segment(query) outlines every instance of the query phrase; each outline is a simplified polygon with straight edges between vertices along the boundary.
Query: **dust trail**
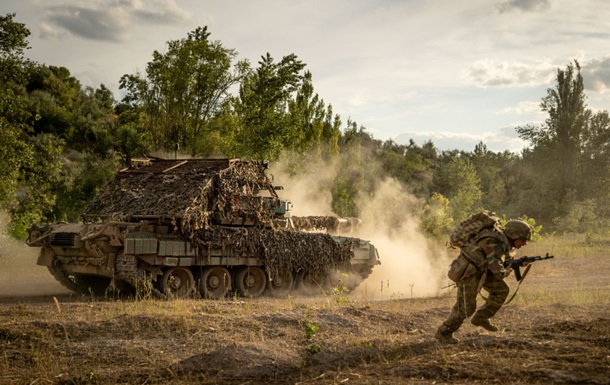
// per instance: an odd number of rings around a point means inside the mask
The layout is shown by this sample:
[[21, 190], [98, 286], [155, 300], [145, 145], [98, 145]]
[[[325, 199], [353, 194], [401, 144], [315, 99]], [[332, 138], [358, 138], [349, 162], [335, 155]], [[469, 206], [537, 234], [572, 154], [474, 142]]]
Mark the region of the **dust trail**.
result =
[[390, 178], [377, 183], [377, 189], [371, 199], [361, 197], [358, 205], [360, 209], [362, 222], [361, 230], [358, 236], [371, 241], [378, 249], [382, 265], [375, 267], [370, 277], [355, 291], [372, 299], [406, 298], [436, 295], [445, 281], [447, 255], [444, 248], [429, 241], [419, 229], [420, 221], [417, 214], [422, 202], [406, 191], [405, 187], [395, 180]]
[[[362, 222], [359, 232], [351, 235], [370, 241], [379, 250], [381, 265], [375, 267], [371, 276], [356, 289], [354, 294], [373, 300], [377, 299], [406, 298], [436, 295], [445, 283], [446, 270], [449, 259], [445, 248], [429, 242], [419, 229], [418, 213], [422, 204], [418, 199], [408, 192], [406, 188], [394, 179], [377, 177], [382, 173], [371, 173], [370, 179], [378, 179], [375, 183], [376, 189], [372, 196], [360, 197], [357, 202]], [[336, 171], [331, 164], [311, 164], [304, 173], [291, 177], [281, 171], [286, 164], [280, 162], [272, 166], [271, 172], [274, 174], [277, 184], [283, 185], [286, 189], [279, 195], [293, 202], [295, 215], [333, 215], [331, 208], [331, 186]], [[373, 165], [372, 169], [380, 169]]]
[[6, 213], [0, 212], [0, 296], [19, 296], [69, 293], [70, 291], [62, 286], [55, 280], [44, 266], [39, 266], [36, 264], [39, 248], [32, 248], [26, 245], [25, 242], [16, 240], [8, 235], [6, 228], [9, 218]]

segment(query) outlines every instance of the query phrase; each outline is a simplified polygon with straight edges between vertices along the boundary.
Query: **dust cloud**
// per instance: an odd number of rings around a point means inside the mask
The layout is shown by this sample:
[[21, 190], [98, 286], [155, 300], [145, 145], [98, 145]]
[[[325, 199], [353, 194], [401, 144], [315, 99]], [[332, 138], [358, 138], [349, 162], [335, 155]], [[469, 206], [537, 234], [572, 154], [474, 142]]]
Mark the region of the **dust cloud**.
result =
[[[375, 267], [372, 273], [352, 294], [370, 300], [421, 297], [436, 295], [447, 282], [446, 273], [449, 257], [445, 248], [429, 241], [419, 229], [420, 221], [418, 215], [422, 202], [408, 192], [406, 187], [393, 178], [379, 178], [380, 172], [369, 177], [378, 179], [375, 183], [375, 192], [369, 196], [361, 196], [356, 200], [362, 223], [357, 233], [349, 235], [370, 241], [378, 250], [382, 264]], [[271, 166], [271, 172], [275, 178], [275, 183], [284, 186], [284, 191], [279, 192], [280, 197], [290, 200], [293, 204], [293, 214], [298, 216], [315, 215], [333, 215], [331, 207], [331, 186], [336, 170], [336, 164], [310, 164], [305, 171], [293, 177], [281, 171], [286, 167], [286, 161], [281, 161]]]
[[25, 242], [16, 240], [8, 235], [7, 229], [7, 225], [9, 218], [6, 213], [0, 213], [0, 297], [13, 296], [24, 296], [69, 293], [69, 291], [58, 283], [44, 266], [39, 266], [36, 264], [39, 248], [32, 248], [26, 245]]
[[371, 241], [378, 250], [382, 264], [374, 268], [372, 275], [357, 288], [356, 292], [376, 299], [423, 297], [439, 294], [440, 287], [446, 283], [445, 276], [448, 256], [444, 248], [429, 241], [419, 229], [420, 222], [417, 213], [421, 203], [396, 180], [389, 178], [376, 183], [377, 188], [372, 198], [359, 197], [358, 205], [361, 215], [362, 223], [358, 237]]

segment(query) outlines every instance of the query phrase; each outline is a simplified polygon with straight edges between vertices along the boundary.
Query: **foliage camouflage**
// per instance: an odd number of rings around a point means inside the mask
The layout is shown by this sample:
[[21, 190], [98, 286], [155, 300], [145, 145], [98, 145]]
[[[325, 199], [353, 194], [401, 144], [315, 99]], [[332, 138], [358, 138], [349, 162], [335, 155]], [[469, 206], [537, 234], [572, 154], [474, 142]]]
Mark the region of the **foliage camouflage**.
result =
[[[160, 218], [171, 221], [185, 237], [198, 246], [203, 257], [210, 257], [209, 250], [222, 248], [228, 256], [249, 255], [262, 259], [270, 275], [286, 269], [293, 271], [305, 270], [317, 273], [348, 269], [351, 255], [351, 244], [359, 240], [347, 238], [341, 243], [334, 240], [329, 234], [304, 232], [299, 230], [338, 230], [340, 220], [335, 217], [295, 217], [294, 230], [283, 228], [274, 223], [275, 208], [279, 199], [260, 162], [223, 159], [217, 160], [188, 159], [183, 160], [147, 159], [134, 162], [134, 166], [119, 171], [115, 179], [92, 201], [83, 214], [84, 220], [119, 221], [134, 221]], [[218, 226], [218, 218], [229, 223], [252, 220], [255, 226]], [[268, 198], [258, 195], [263, 191], [268, 192]]]

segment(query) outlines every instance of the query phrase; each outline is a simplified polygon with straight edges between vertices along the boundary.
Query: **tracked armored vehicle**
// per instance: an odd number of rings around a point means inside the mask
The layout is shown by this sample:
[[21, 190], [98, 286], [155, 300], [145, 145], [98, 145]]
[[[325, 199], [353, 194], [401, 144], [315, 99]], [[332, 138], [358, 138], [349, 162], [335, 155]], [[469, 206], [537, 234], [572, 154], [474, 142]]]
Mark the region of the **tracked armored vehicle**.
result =
[[202, 159], [172, 160], [148, 158], [134, 161], [130, 167], [120, 170], [113, 181], [91, 202], [82, 215], [82, 223], [38, 224], [29, 229], [28, 245], [41, 248], [37, 264], [46, 266], [54, 277], [64, 286], [79, 293], [101, 295], [109, 289], [140, 292], [145, 289], [159, 296], [186, 296], [199, 295], [204, 298], [220, 298], [233, 293], [243, 296], [256, 297], [265, 293], [281, 297], [294, 290], [312, 294], [338, 285], [352, 289], [370, 274], [374, 266], [380, 263], [376, 248], [369, 241], [337, 234], [358, 226], [359, 220], [352, 218], [320, 217], [295, 217], [291, 215], [291, 202], [280, 198], [265, 165], [258, 162], [229, 159], [207, 160]]

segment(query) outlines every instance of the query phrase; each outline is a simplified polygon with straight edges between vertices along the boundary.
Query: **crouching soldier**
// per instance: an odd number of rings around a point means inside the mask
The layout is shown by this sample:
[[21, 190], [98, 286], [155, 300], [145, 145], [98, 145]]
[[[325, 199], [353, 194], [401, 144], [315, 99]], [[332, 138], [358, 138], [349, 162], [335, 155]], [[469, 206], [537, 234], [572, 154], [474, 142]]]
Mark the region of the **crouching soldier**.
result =
[[[453, 333], [457, 331], [467, 317], [472, 316], [471, 323], [492, 332], [498, 331], [497, 327], [492, 324], [489, 319], [495, 315], [504, 303], [509, 292], [509, 287], [504, 281], [512, 269], [504, 267], [504, 261], [511, 259], [509, 252], [514, 249], [518, 249], [526, 245], [527, 241], [531, 240], [532, 232], [532, 227], [525, 222], [518, 220], [510, 220], [504, 227], [497, 225], [483, 229], [472, 237], [460, 247], [460, 258], [464, 258], [467, 266], [464, 274], [457, 282], [457, 300], [445, 322], [438, 329], [434, 337], [441, 343], [455, 343], [459, 341], [453, 337]], [[489, 295], [484, 305], [477, 309], [476, 297], [481, 288], [485, 289]]]

